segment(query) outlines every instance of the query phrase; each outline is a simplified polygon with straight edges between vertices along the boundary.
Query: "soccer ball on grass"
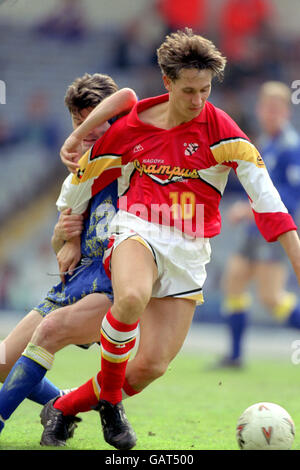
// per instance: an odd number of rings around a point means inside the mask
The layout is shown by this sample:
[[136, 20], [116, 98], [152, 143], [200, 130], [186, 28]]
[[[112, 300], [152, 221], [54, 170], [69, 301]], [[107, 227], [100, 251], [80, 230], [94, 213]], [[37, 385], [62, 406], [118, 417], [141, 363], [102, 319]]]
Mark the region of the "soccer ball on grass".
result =
[[277, 404], [265, 402], [261, 402], [248, 407], [242, 414], [238, 420], [236, 431], [236, 437], [240, 449], [245, 450], [289, 450], [292, 446], [295, 435], [295, 426], [293, 420], [286, 410]]

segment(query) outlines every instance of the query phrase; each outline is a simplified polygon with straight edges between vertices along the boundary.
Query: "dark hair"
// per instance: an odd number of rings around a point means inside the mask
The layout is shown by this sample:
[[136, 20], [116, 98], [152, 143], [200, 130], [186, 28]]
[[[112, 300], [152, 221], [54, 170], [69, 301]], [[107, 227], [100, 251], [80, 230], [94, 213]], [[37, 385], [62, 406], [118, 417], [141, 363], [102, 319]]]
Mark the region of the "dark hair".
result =
[[213, 77], [217, 76], [221, 80], [223, 77], [224, 71], [226, 63], [226, 59], [211, 41], [197, 34], [194, 34], [193, 30], [188, 27], [183, 30], [179, 30], [168, 35], [162, 45], [157, 49], [158, 63], [162, 72], [173, 81], [178, 79], [180, 70], [188, 68], [195, 68], [201, 70], [208, 69], [212, 71]]
[[118, 86], [110, 76], [98, 73], [92, 75], [87, 73], [85, 75], [74, 80], [74, 81], [68, 88], [64, 100], [65, 104], [71, 113], [75, 113], [89, 107], [95, 107], [105, 98], [118, 90]]

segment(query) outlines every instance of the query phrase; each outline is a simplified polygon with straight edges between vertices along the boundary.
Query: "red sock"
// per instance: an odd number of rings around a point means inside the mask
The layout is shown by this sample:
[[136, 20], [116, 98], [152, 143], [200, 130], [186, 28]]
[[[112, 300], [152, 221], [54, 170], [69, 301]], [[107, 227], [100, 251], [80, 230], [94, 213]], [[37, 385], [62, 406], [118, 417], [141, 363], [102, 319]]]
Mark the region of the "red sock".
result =
[[[81, 412], [90, 411], [93, 407], [97, 405], [99, 400], [101, 387], [101, 370], [96, 376], [77, 389], [57, 399], [54, 404], [54, 408], [58, 409], [62, 412], [64, 416], [70, 415], [74, 416]], [[126, 377], [123, 384], [123, 390], [122, 399], [133, 396], [141, 392], [134, 390], [132, 386], [128, 382]]]
[[125, 398], [124, 396], [124, 392], [128, 398], [135, 395], [141, 392], [135, 390], [128, 382], [126, 378], [125, 379], [123, 385], [123, 399]]
[[53, 407], [62, 411], [63, 415], [75, 415], [80, 412], [90, 411], [97, 404], [99, 400], [99, 393], [97, 393], [97, 389], [95, 386], [95, 382], [93, 378], [77, 389], [57, 399], [54, 404]]
[[109, 310], [102, 322], [101, 337], [101, 385], [100, 398], [115, 404], [122, 400], [122, 389], [125, 378], [125, 373], [127, 364], [131, 350], [134, 346], [136, 338], [138, 325], [138, 321], [133, 324], [125, 324], [115, 319]]

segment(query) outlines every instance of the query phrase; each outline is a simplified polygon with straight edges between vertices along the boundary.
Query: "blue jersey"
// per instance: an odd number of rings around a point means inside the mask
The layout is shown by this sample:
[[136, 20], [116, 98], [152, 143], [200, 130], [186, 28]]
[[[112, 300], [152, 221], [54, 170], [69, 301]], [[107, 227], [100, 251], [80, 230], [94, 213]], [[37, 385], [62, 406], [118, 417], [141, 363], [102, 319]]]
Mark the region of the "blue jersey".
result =
[[91, 199], [88, 209], [85, 214], [83, 230], [81, 236], [81, 249], [82, 257], [95, 258], [102, 258], [108, 242], [108, 230], [109, 224], [116, 212], [117, 208], [117, 181], [115, 181], [103, 189]]
[[[273, 182], [290, 214], [294, 217], [300, 207], [300, 201], [299, 197], [300, 191], [300, 137], [294, 128], [288, 123], [278, 135], [272, 138], [268, 136], [262, 136], [258, 143], [258, 147], [270, 176]], [[255, 235], [259, 238], [261, 238], [255, 222], [248, 224], [248, 234]]]
[[111, 282], [105, 272], [102, 261], [103, 255], [108, 243], [108, 226], [117, 209], [117, 181], [114, 181], [97, 194], [91, 199], [89, 207], [85, 214], [84, 227], [81, 236], [81, 248], [82, 258], [72, 275], [65, 274], [65, 283], [60, 283], [56, 285], [48, 292], [46, 297], [35, 309], [44, 316], [56, 309], [62, 307], [72, 304], [89, 294], [97, 292], [106, 294], [112, 301], [112, 289]]
[[290, 214], [294, 216], [298, 209], [299, 205], [300, 183], [300, 138], [296, 131], [291, 125], [287, 125], [278, 136], [271, 138], [262, 137], [259, 148], [271, 178]]

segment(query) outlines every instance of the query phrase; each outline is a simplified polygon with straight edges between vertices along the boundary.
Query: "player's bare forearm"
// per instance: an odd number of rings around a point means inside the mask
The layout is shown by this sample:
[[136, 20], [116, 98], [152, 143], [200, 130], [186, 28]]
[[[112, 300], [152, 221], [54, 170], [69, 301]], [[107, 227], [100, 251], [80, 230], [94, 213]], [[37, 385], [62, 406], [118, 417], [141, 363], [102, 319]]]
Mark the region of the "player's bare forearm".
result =
[[280, 242], [284, 249], [290, 261], [295, 273], [298, 280], [300, 286], [300, 242], [299, 237], [295, 229], [290, 231], [283, 234], [278, 237], [278, 241]]
[[55, 231], [54, 232], [51, 239], [51, 244], [54, 252], [57, 254], [63, 246], [64, 244], [64, 240], [56, 236]]
[[83, 228], [83, 216], [78, 214], [72, 214], [71, 209], [67, 209], [61, 212], [57, 223], [55, 226], [51, 241], [52, 246], [56, 255], [63, 246], [65, 242], [75, 237], [80, 236]]
[[81, 125], [76, 128], [72, 133], [77, 139], [81, 140], [88, 135], [90, 131], [112, 118], [120, 114], [124, 113], [128, 111], [133, 107], [137, 100], [136, 94], [132, 89], [128, 88], [123, 88], [106, 98], [94, 108]]

